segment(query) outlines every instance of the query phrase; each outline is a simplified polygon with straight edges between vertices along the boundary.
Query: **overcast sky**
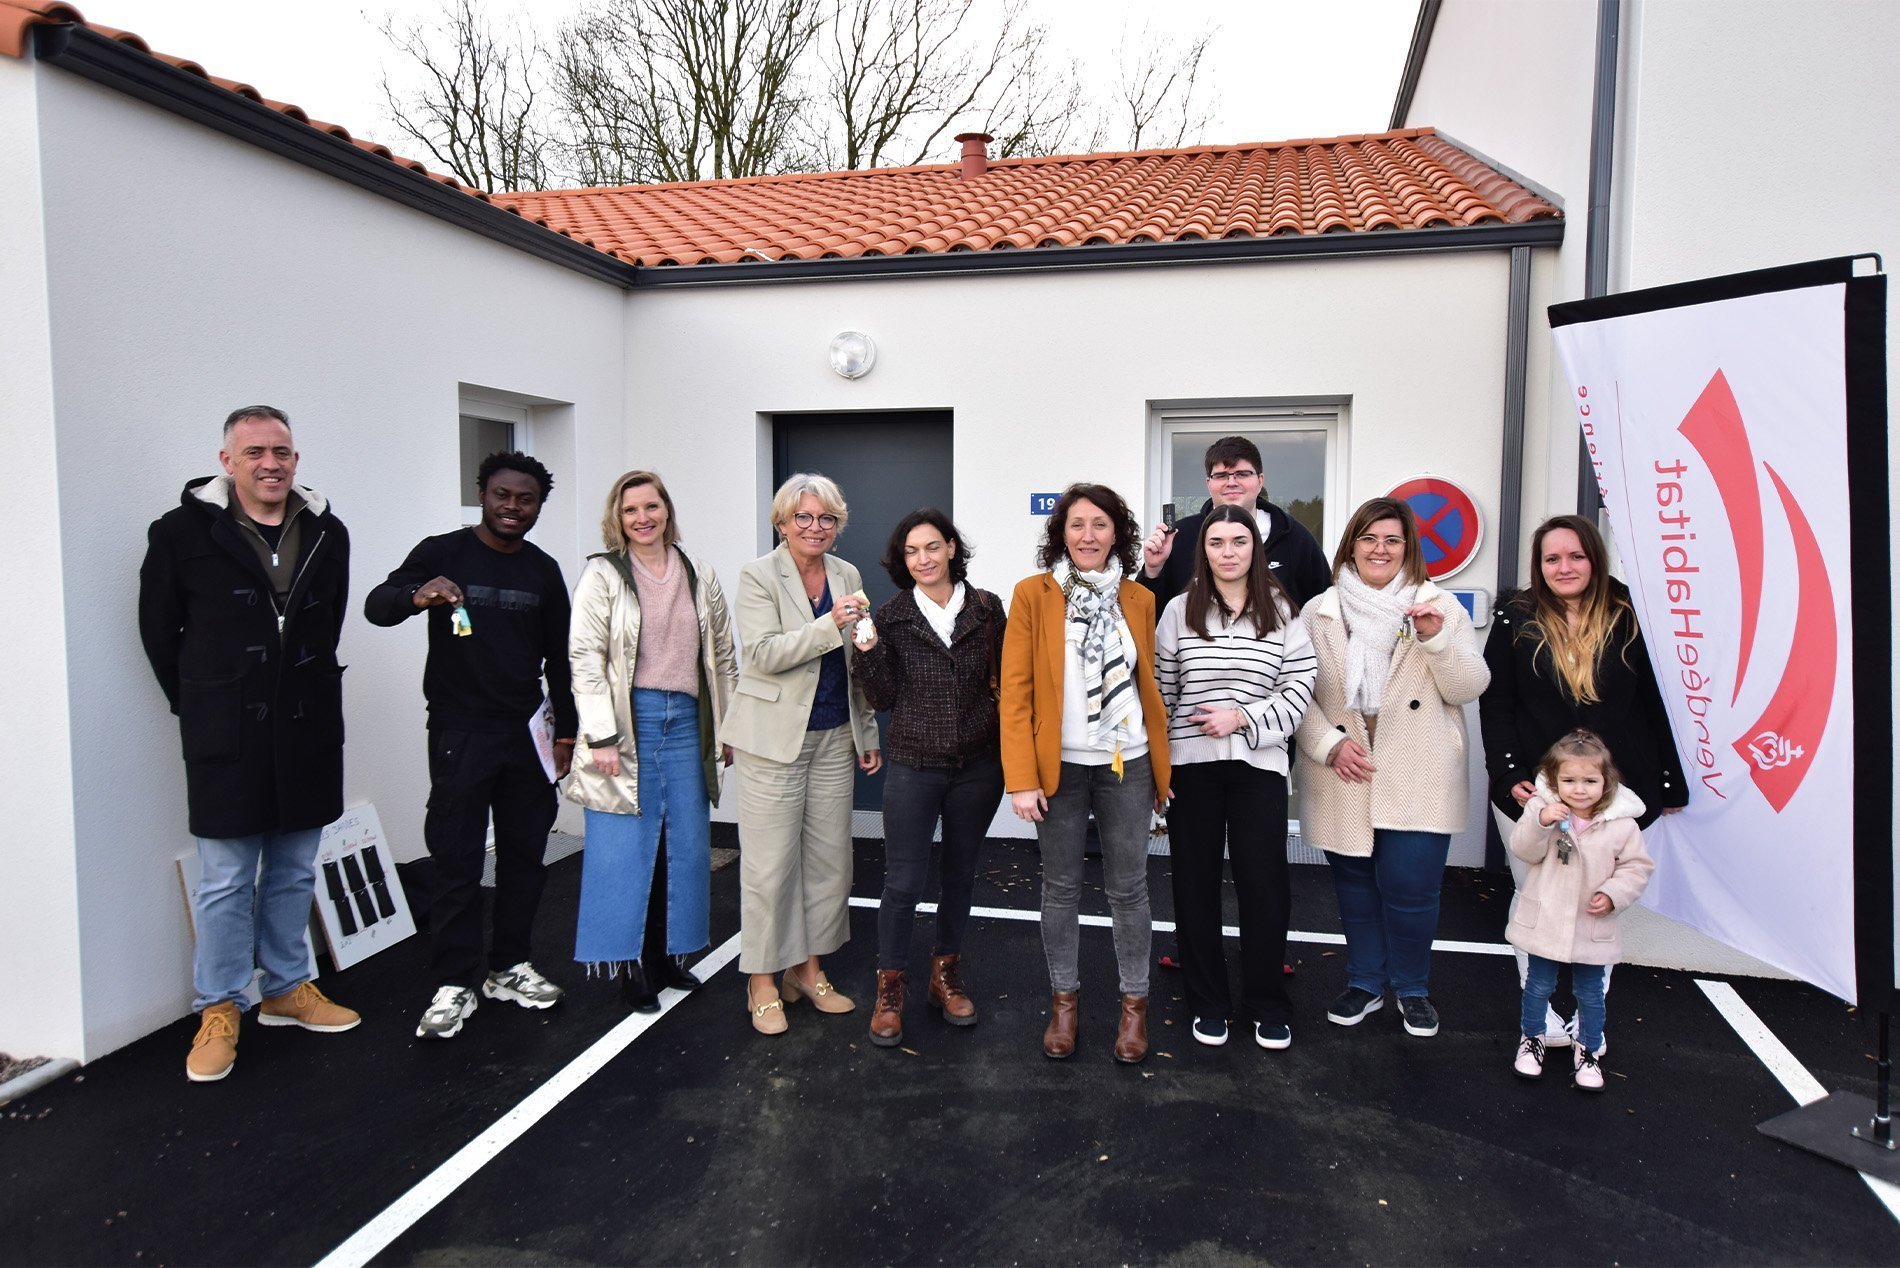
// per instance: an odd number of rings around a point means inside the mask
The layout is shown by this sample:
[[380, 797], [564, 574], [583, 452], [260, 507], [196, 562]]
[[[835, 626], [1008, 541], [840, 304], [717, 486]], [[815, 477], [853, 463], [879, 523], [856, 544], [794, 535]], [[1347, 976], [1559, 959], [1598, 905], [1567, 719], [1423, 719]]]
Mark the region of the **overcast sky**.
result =
[[[1217, 109], [1204, 138], [1209, 144], [1266, 141], [1378, 131], [1387, 127], [1418, 0], [1169, 0], [1164, 4], [1130, 0], [1026, 0], [1032, 15], [1047, 24], [1059, 52], [1074, 56], [1098, 79], [1112, 76], [1121, 42], [1145, 29], [1187, 37], [1209, 26], [1218, 27], [1205, 74]], [[439, 12], [438, 0], [81, 0], [88, 21], [138, 32], [157, 51], [192, 58], [214, 74], [251, 83], [268, 97], [301, 105], [310, 115], [405, 150], [388, 121], [378, 83], [388, 51], [376, 23], [386, 13], [407, 21]], [[580, 0], [486, 0], [492, 14], [516, 14], [550, 28]], [[942, 161], [953, 161], [955, 146], [946, 144]]]

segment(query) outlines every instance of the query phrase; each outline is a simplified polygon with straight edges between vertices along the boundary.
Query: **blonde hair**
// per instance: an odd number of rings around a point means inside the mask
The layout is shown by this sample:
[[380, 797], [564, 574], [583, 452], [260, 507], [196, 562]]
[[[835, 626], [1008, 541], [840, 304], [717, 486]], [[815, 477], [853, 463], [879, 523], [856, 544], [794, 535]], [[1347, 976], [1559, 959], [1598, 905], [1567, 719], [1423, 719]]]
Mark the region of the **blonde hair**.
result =
[[802, 498], [808, 494], [819, 500], [824, 513], [837, 516], [838, 529], [841, 533], [848, 521], [848, 509], [841, 490], [837, 483], [821, 473], [794, 473], [776, 490], [771, 505], [771, 523], [782, 533], [793, 517]]
[[666, 507], [667, 519], [661, 543], [667, 546], [675, 545], [679, 538], [678, 522], [673, 502], [660, 476], [652, 471], [632, 470], [618, 477], [611, 487], [602, 522], [602, 540], [612, 552], [621, 553], [629, 549], [621, 513], [621, 504], [625, 490], [641, 485], [652, 485]]
[[1538, 763], [1535, 773], [1544, 779], [1554, 795], [1558, 785], [1559, 768], [1564, 761], [1577, 760], [1593, 763], [1598, 767], [1604, 782], [1602, 796], [1588, 811], [1588, 818], [1595, 819], [1610, 805], [1622, 781], [1607, 745], [1594, 732], [1580, 728], [1570, 732], [1556, 742]]

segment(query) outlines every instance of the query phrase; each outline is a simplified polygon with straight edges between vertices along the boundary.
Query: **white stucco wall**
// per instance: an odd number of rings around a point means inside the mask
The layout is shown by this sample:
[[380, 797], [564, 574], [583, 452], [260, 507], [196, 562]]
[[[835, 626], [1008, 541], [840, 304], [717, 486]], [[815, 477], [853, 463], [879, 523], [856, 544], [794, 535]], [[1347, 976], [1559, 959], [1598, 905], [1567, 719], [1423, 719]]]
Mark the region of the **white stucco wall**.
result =
[[[1141, 508], [1157, 495], [1148, 466], [1151, 402], [1349, 397], [1347, 508], [1423, 471], [1456, 478], [1492, 509], [1498, 487], [1508, 255], [1490, 252], [1348, 260], [724, 287], [635, 293], [626, 340], [630, 379], [628, 461], [665, 475], [693, 547], [710, 556], [724, 581], [765, 545], [771, 470], [769, 417], [791, 411], [953, 410], [955, 517], [978, 546], [970, 578], [1006, 597], [1030, 571], [1042, 520], [1029, 512], [1029, 495], [1085, 479], [1108, 483]], [[878, 345], [876, 368], [856, 383], [837, 377], [825, 362], [829, 339], [846, 328], [867, 332]], [[1454, 845], [1457, 862], [1482, 862], [1482, 796], [1473, 795], [1474, 830]], [[1490, 543], [1453, 584], [1491, 588], [1497, 559]], [[995, 830], [1014, 834], [1021, 826], [1004, 815]]]
[[48, 313], [35, 67], [0, 56], [0, 237], [0, 331], [4, 331], [5, 371], [0, 374], [0, 413], [16, 473], [14, 541], [8, 550], [7, 590], [14, 600], [10, 618], [0, 622], [0, 712], [0, 796], [11, 809], [4, 886], [0, 886], [0, 962], [16, 968], [0, 979], [0, 1050], [18, 1056], [78, 1054], [83, 1038], [76, 879], [66, 843], [72, 839], [72, 736], [66, 709], [66, 614], [61, 569], [61, 491], [51, 475], [55, 465], [52, 355]]
[[[303, 458], [299, 478], [328, 495], [353, 534], [352, 616], [342, 636], [347, 718], [346, 805], [373, 800], [399, 859], [422, 855], [421, 816], [427, 788], [420, 681], [426, 642], [421, 622], [383, 631], [361, 620], [361, 597], [423, 536], [458, 526], [457, 384], [474, 383], [563, 403], [534, 441], [558, 481], [535, 537], [573, 577], [597, 521], [589, 472], [618, 462], [622, 450], [625, 293], [448, 225], [51, 68], [39, 69], [36, 105], [46, 227], [54, 433], [56, 444], [61, 499], [31, 526], [44, 540], [33, 566], [58, 557], [63, 565], [35, 595], [63, 603], [69, 682], [46, 651], [21, 656], [70, 700], [71, 756], [81, 784], [70, 833], [43, 842], [9, 836], [9, 872], [25, 850], [59, 856], [77, 891], [77, 965], [83, 977], [84, 1046], [51, 1053], [92, 1058], [187, 1012], [189, 1000], [189, 928], [173, 861], [189, 849], [176, 729], [138, 644], [133, 608], [147, 522], [175, 504], [187, 479], [216, 472], [222, 417], [239, 404], [270, 402], [288, 410]], [[25, 1001], [0, 1003], [0, 1049], [21, 1029]], [[16, 805], [31, 791], [31, 774], [0, 771]], [[9, 183], [0, 212], [14, 217], [20, 193]], [[27, 68], [0, 62], [11, 86]], [[6, 639], [53, 638], [9, 628]]]
[[[1900, 249], [1900, 146], [1891, 129], [1900, 107], [1893, 52], [1900, 44], [1900, 6], [1851, 0], [1624, 0], [1610, 245], [1610, 290], [1621, 291], [1871, 250], [1892, 260]], [[1559, 301], [1583, 294], [1596, 4], [1593, 0], [1444, 0], [1407, 124], [1436, 126], [1562, 195], [1572, 222], [1546, 294]], [[1575, 433], [1561, 367], [1540, 331], [1530, 373], [1537, 424], [1526, 450], [1525, 528], [1546, 514], [1574, 506]], [[1634, 960], [1718, 971], [1771, 972], [1765, 966], [1656, 916], [1635, 923], [1627, 944]], [[1893, 481], [1900, 482], [1900, 451], [1890, 455]]]

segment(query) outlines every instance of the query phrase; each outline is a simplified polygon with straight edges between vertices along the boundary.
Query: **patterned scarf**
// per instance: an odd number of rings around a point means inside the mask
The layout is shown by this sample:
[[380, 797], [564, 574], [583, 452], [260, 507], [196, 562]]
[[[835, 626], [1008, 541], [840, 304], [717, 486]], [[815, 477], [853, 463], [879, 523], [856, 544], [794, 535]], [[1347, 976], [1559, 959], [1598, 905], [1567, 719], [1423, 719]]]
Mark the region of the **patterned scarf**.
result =
[[1139, 739], [1140, 708], [1133, 675], [1136, 660], [1135, 643], [1119, 605], [1120, 562], [1111, 556], [1106, 569], [1097, 573], [1077, 570], [1066, 556], [1058, 561], [1051, 573], [1065, 596], [1065, 641], [1076, 645], [1082, 670], [1089, 739], [1096, 747], [1114, 754], [1111, 766], [1119, 779], [1123, 772], [1122, 747]]
[[1360, 578], [1356, 570], [1350, 566], [1340, 571], [1337, 586], [1347, 633], [1346, 666], [1346, 706], [1366, 717], [1376, 716], [1382, 704], [1383, 689], [1397, 644], [1407, 631], [1406, 612], [1416, 601], [1418, 586], [1405, 584], [1402, 569], [1384, 587], [1376, 589]]

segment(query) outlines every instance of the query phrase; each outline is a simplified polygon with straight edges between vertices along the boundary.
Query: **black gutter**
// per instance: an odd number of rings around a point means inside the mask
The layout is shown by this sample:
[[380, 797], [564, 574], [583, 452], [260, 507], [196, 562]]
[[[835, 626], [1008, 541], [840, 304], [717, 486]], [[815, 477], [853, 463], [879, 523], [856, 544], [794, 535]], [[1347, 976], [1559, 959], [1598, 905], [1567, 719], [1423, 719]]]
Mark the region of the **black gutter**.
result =
[[1516, 588], [1519, 567], [1522, 514], [1522, 473], [1525, 437], [1528, 350], [1531, 313], [1531, 253], [1529, 247], [1516, 247], [1511, 252], [1505, 358], [1501, 469], [1498, 526], [1497, 594]]
[[[1585, 299], [1596, 298], [1608, 293], [1611, 215], [1611, 191], [1614, 163], [1620, 40], [1621, 0], [1599, 0], [1598, 6], [1585, 255]], [[1603, 503], [1588, 452], [1587, 442], [1580, 434], [1578, 453], [1577, 505], [1579, 515], [1594, 516]]]
[[1404, 128], [1410, 108], [1441, 5], [1441, 0], [1422, 0], [1415, 23], [1389, 125], [1392, 130]]
[[626, 287], [632, 284], [635, 266], [336, 137], [83, 26], [61, 22], [33, 28], [35, 58], [483, 236], [599, 280]]
[[1281, 258], [1348, 257], [1560, 245], [1565, 221], [1551, 217], [1520, 224], [1229, 239], [976, 251], [795, 261], [642, 267], [632, 282], [636, 289], [865, 278], [926, 277], [966, 273], [1033, 272], [1116, 267], [1228, 263]]

